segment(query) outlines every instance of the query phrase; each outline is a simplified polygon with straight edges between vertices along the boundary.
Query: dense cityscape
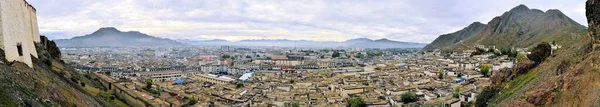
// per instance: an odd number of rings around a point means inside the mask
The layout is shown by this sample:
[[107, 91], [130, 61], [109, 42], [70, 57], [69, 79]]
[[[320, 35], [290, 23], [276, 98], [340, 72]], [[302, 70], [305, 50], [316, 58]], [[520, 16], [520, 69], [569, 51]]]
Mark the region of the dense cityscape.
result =
[[[502, 50], [492, 47], [479, 46], [476, 50], [468, 50], [457, 53], [441, 53], [440, 51], [422, 52], [417, 49], [363, 49], [359, 48], [341, 49], [328, 49], [256, 47], [207, 46], [201, 47], [130, 48], [61, 48], [66, 63], [81, 72], [94, 72], [105, 76], [106, 81], [113, 81], [129, 93], [138, 93], [132, 97], [138, 97], [146, 100], [153, 105], [162, 106], [172, 105], [177, 106], [186, 105], [188, 99], [199, 100], [197, 105], [232, 106], [288, 106], [292, 105], [309, 106], [346, 106], [351, 98], [358, 98], [366, 104], [370, 105], [391, 106], [415, 103], [427, 105], [445, 105], [459, 106], [463, 104], [473, 103], [479, 87], [484, 87], [490, 84], [489, 75], [503, 68], [512, 68], [516, 60], [511, 56], [494, 54]], [[472, 54], [480, 50], [491, 51], [489, 53]], [[514, 51], [525, 53], [522, 49], [508, 49]]]
[[0, 107], [548, 107], [600, 107], [600, 17], [600, 0], [580, 0], [568, 1], [560, 0], [528, 1], [516, 0], [490, 1], [412, 1], [394, 0], [370, 1], [339, 1], [335, 0], [299, 1], [202, 0], [0, 0]]

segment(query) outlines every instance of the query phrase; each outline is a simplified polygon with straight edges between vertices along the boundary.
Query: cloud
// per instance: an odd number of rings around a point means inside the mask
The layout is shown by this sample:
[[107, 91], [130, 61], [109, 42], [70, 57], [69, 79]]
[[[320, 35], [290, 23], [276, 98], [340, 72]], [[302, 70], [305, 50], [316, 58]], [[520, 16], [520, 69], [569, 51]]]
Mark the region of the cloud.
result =
[[440, 0], [387, 0], [365, 1], [319, 0], [286, 1], [272, 0], [259, 1], [247, 0], [128, 0], [27, 0], [38, 9], [38, 21], [41, 33], [48, 36], [52, 39], [63, 39], [88, 34], [102, 27], [112, 26], [124, 30], [133, 30], [164, 38], [181, 39], [223, 39], [235, 41], [246, 39], [282, 39], [332, 41], [343, 41], [349, 39], [362, 37], [374, 39], [386, 38], [394, 40], [425, 43], [429, 43], [442, 34], [454, 32], [476, 21], [486, 23], [494, 17], [520, 4], [525, 4], [531, 8], [537, 8], [542, 10], [553, 9], [559, 9], [579, 23], [586, 25], [585, 12], [585, 0], [570, 1], [556, 0], [535, 1], [531, 0], [505, 0], [501, 1], [481, 0], [458, 0], [454, 1]]

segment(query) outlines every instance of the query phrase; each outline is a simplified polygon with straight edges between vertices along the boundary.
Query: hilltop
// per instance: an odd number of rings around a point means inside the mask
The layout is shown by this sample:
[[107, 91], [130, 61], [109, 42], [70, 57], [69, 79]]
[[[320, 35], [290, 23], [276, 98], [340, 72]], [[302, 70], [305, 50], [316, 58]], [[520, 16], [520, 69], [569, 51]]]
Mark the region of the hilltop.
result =
[[[516, 77], [512, 78], [492, 78], [492, 82], [496, 84], [484, 89], [482, 93], [489, 98], [488, 106], [536, 106], [552, 106], [563, 107], [586, 106], [600, 106], [600, 67], [598, 64], [600, 60], [600, 53], [598, 47], [598, 39], [600, 36], [597, 31], [600, 29], [598, 22], [600, 22], [600, 0], [588, 0], [586, 7], [586, 14], [588, 21], [588, 26], [587, 36], [582, 36], [572, 41], [564, 41], [563, 48], [556, 50], [552, 55], [541, 62], [535, 67], [525, 70], [521, 69], [503, 70], [495, 75], [495, 77], [502, 77], [502, 75], [512, 75]], [[517, 63], [516, 68], [523, 68], [523, 65]]]
[[169, 39], [155, 37], [136, 31], [131, 31], [123, 32], [113, 27], [107, 27], [105, 28], [101, 28], [91, 34], [83, 36], [74, 37], [70, 39], [60, 39], [55, 41], [59, 47], [134, 47], [145, 46], [149, 47], [164, 46], [183, 46], [183, 44]]
[[543, 42], [550, 42], [555, 41], [560, 44], [571, 42], [577, 40], [583, 36], [586, 30], [586, 27], [579, 24], [558, 10], [554, 9], [547, 10], [546, 12], [536, 9], [531, 9], [524, 5], [519, 5], [506, 12], [501, 15], [494, 18], [486, 24], [475, 22], [464, 28], [458, 31], [440, 36], [430, 44], [425, 47], [424, 50], [432, 50], [436, 49], [447, 50], [451, 50], [455, 51], [473, 48], [473, 46], [481, 45], [501, 47], [518, 47], [529, 48], [536, 44]]

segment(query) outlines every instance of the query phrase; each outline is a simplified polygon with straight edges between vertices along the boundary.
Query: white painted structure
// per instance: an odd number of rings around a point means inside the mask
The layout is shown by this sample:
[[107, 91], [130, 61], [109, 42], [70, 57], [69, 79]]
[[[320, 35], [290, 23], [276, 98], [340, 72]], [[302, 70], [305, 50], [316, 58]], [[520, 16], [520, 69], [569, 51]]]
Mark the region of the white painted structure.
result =
[[35, 42], [41, 42], [37, 23], [36, 9], [24, 0], [0, 0], [0, 48], [5, 51], [5, 56], [8, 61], [18, 61], [26, 63], [28, 66], [33, 67], [31, 56], [37, 57], [37, 53], [35, 47]]

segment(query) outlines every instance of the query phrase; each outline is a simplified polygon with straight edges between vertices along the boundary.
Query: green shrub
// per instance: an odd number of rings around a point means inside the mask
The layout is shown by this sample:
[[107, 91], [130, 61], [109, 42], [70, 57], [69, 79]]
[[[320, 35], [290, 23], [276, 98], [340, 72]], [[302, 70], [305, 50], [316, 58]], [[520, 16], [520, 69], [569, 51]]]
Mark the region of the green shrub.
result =
[[300, 107], [299, 103], [298, 102], [294, 102], [290, 105], [293, 107]]
[[454, 98], [459, 98], [460, 96], [460, 88], [461, 87], [457, 86], [454, 88], [453, 97]]
[[356, 98], [352, 98], [348, 100], [348, 102], [347, 107], [367, 107], [366, 103], [364, 102], [362, 98], [358, 97], [354, 97]]
[[239, 82], [236, 84], [236, 88], [240, 88], [244, 87], [244, 83], [243, 82]]
[[148, 90], [152, 88], [152, 84], [153, 84], [152, 80], [148, 79], [146, 79], [145, 82], [146, 84], [145, 89]]
[[487, 87], [485, 88], [484, 88], [480, 94], [476, 96], [475, 105], [477, 107], [487, 107], [490, 101], [499, 91], [497, 88], [491, 87]]
[[52, 61], [48, 59], [45, 59], [41, 61], [43, 62], [43, 63], [49, 66], [52, 66]]
[[488, 76], [488, 74], [491, 68], [491, 65], [489, 64], [484, 64], [480, 66], [480, 73], [485, 76]]
[[413, 102], [416, 102], [417, 100], [417, 95], [413, 92], [408, 91], [408, 92], [403, 93], [401, 96], [402, 103], [403, 102], [406, 104]]
[[547, 43], [544, 42], [544, 43], [539, 44], [531, 50], [531, 55], [530, 53], [527, 57], [533, 61], [537, 63], [539, 63], [541, 62], [551, 55], [551, 46]]

